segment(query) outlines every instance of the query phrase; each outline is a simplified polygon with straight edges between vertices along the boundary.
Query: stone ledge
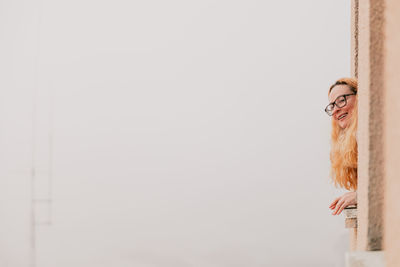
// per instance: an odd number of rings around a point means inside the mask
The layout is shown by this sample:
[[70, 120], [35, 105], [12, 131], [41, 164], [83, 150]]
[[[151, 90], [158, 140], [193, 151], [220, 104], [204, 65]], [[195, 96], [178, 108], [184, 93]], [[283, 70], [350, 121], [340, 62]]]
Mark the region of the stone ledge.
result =
[[385, 265], [384, 255], [384, 251], [355, 251], [353, 252], [347, 252], [345, 255], [345, 266], [348, 267], [384, 267]]
[[349, 206], [344, 209], [345, 223], [345, 228], [357, 228], [357, 206]]

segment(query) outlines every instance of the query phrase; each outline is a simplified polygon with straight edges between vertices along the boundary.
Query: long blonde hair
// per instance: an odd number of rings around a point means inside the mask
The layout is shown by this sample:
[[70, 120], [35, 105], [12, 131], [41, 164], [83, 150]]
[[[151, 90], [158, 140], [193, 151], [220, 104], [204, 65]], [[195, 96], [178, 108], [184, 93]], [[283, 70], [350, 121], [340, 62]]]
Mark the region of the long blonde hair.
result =
[[[331, 169], [330, 173], [333, 181], [336, 186], [344, 187], [348, 190], [357, 190], [357, 166], [358, 156], [357, 141], [356, 134], [357, 136], [358, 113], [357, 94], [355, 94], [356, 99], [348, 127], [342, 129], [338, 124], [336, 120], [332, 119], [331, 146], [330, 158], [331, 162]], [[358, 84], [356, 79], [352, 78], [343, 78], [338, 80], [330, 87], [328, 95], [336, 85], [344, 84], [349, 86], [353, 93], [357, 93], [358, 89]]]

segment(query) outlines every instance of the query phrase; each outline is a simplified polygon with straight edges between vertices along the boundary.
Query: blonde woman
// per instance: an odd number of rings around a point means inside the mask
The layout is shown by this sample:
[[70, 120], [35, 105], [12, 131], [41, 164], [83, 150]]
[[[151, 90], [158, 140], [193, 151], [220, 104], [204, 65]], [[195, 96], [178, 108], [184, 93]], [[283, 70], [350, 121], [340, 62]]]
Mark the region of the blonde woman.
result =
[[335, 185], [351, 191], [339, 197], [334, 200], [329, 207], [332, 211], [332, 215], [339, 215], [345, 207], [357, 204], [357, 161], [358, 157], [357, 144], [357, 123], [358, 119], [357, 108], [357, 93], [358, 89], [357, 80], [353, 78], [343, 78], [336, 81], [330, 88], [328, 93], [329, 103], [325, 109], [325, 112], [332, 117], [331, 150], [330, 154], [331, 164], [331, 176]]

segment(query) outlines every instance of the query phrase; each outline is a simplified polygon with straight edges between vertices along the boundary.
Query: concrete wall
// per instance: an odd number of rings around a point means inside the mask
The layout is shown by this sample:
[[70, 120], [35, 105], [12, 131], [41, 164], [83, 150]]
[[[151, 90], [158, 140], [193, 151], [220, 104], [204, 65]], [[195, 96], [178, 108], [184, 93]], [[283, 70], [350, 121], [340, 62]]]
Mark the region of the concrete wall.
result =
[[383, 52], [384, 39], [383, 26], [384, 17], [383, 10], [383, 1], [377, 0], [360, 2], [359, 9], [359, 13], [358, 68], [359, 90], [358, 155], [358, 217], [357, 250], [382, 250], [383, 226], [384, 176], [383, 141], [384, 97], [384, 85]]
[[385, 115], [385, 123], [384, 127], [385, 135], [385, 169], [386, 173], [385, 196], [385, 230], [384, 234], [385, 238], [384, 247], [386, 253], [387, 267], [394, 267], [400, 265], [400, 256], [398, 252], [400, 251], [400, 210], [399, 206], [400, 200], [400, 161], [400, 121], [398, 116], [400, 113], [400, 79], [398, 73], [400, 66], [400, 37], [398, 24], [400, 24], [400, 3], [397, 1], [386, 0], [385, 19]]
[[[348, 254], [348, 266], [367, 266], [371, 263], [371, 259], [376, 261], [373, 266], [399, 266], [400, 234], [399, 228], [400, 222], [399, 203], [400, 189], [399, 177], [400, 125], [398, 117], [400, 113], [400, 94], [398, 89], [400, 85], [400, 80], [397, 72], [400, 67], [400, 36], [397, 28], [400, 23], [400, 4], [396, 1], [387, 0], [383, 1], [372, 0], [360, 2], [353, 0], [353, 9], [352, 32], [354, 37], [352, 42], [353, 74], [358, 75], [360, 88], [359, 133], [359, 183], [358, 224], [357, 249], [361, 251]], [[372, 250], [383, 250], [383, 252], [367, 252]]]

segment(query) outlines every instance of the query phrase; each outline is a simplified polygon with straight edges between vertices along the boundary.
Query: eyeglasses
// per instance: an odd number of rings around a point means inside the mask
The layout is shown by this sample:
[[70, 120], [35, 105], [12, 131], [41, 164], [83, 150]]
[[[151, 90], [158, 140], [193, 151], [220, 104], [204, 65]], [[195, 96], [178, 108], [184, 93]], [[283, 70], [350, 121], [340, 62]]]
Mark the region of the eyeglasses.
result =
[[352, 95], [356, 95], [356, 93], [351, 93], [353, 94], [348, 94], [342, 95], [337, 97], [335, 101], [331, 103], [326, 106], [325, 111], [329, 116], [332, 116], [333, 114], [334, 107], [335, 105], [339, 108], [346, 106], [347, 102], [347, 97]]

